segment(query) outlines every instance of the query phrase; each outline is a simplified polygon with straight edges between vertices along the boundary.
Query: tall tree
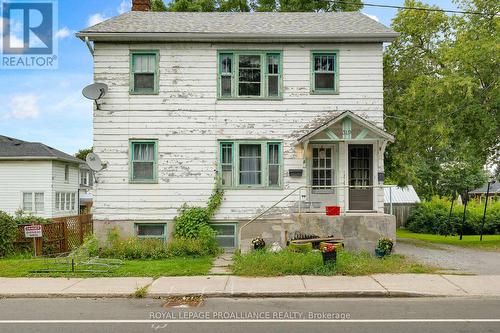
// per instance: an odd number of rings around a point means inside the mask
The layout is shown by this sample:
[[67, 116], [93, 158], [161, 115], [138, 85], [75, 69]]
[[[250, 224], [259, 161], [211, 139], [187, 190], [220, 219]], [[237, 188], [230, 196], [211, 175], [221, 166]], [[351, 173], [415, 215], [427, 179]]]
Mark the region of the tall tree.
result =
[[155, 12], [163, 11], [167, 11], [167, 8], [163, 0], [151, 0], [151, 10]]
[[174, 0], [169, 3], [168, 8], [169, 11], [188, 11], [211, 12], [215, 11], [226, 12], [235, 12], [262, 11], [305, 12], [316, 11], [356, 11], [362, 9], [362, 4], [361, 0], [352, 0], [347, 3], [338, 3], [334, 1], [314, 0]]
[[[400, 10], [391, 25], [401, 35], [386, 50], [384, 58], [384, 81], [386, 121], [386, 128], [396, 134], [396, 142], [388, 148], [386, 163], [388, 178], [402, 184], [413, 183], [423, 195], [442, 194], [445, 189], [438, 185], [447, 174], [450, 165], [463, 166], [463, 174], [482, 168], [500, 141], [500, 121], [498, 111], [499, 100], [498, 81], [499, 74], [498, 49], [500, 34], [498, 17], [491, 15], [477, 15], [449, 16], [441, 12]], [[492, 1], [475, 0], [458, 3], [464, 10], [496, 13], [500, 5]], [[406, 0], [405, 6], [427, 7], [419, 1]]]

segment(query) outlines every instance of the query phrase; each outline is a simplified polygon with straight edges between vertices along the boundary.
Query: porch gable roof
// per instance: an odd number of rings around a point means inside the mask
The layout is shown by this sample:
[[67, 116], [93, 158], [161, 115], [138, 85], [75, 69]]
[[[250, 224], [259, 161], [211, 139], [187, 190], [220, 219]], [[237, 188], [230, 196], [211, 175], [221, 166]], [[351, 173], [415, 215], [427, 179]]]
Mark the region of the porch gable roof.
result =
[[[355, 122], [368, 129], [379, 136], [383, 139], [392, 142], [395, 140], [394, 136], [387, 132], [382, 129], [373, 123], [363, 118], [348, 110], [343, 112], [339, 115], [329, 120], [315, 129], [304, 135], [297, 140], [297, 144], [301, 144], [309, 140], [315, 136], [326, 130], [333, 125], [341, 121], [346, 118], [349, 118]], [[339, 139], [339, 141], [343, 141], [345, 139]]]

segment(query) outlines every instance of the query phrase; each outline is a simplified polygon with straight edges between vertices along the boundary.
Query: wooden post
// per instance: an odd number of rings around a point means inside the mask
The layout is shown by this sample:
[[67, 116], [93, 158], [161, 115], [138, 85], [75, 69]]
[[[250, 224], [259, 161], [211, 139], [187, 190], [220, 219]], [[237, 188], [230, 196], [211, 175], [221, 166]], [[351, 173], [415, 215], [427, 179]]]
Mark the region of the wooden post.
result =
[[35, 250], [35, 256], [38, 256], [43, 255], [43, 238], [41, 237], [37, 237], [39, 238], [34, 238]]
[[68, 236], [67, 223], [67, 219], [64, 219], [63, 221], [62, 219], [63, 237], [63, 252], [68, 252]]

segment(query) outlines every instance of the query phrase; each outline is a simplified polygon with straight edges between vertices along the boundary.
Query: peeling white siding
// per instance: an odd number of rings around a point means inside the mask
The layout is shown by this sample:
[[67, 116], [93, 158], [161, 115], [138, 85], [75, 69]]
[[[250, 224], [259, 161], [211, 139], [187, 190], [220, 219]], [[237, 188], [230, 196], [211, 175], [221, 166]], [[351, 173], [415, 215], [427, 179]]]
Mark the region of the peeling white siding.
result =
[[[306, 184], [305, 176], [299, 179], [287, 177], [289, 168], [303, 168], [302, 158], [297, 158], [294, 145], [296, 139], [318, 125], [318, 118], [325, 119], [342, 111], [349, 110], [383, 127], [383, 92], [382, 43], [316, 45], [306, 44], [300, 45], [280, 44], [264, 45], [192, 43], [127, 44], [95, 43], [95, 81], [109, 84], [109, 92], [103, 99], [101, 110], [94, 110], [94, 150], [109, 167], [98, 174], [93, 209], [95, 221], [118, 220], [172, 220], [181, 204], [205, 204], [213, 186], [218, 154], [217, 139], [278, 139], [284, 141], [284, 190], [227, 190], [221, 210], [216, 218], [220, 220], [248, 219], [261, 209], [268, 207], [295, 188]], [[217, 49], [241, 50], [245, 49], [268, 50], [283, 50], [283, 99], [278, 101], [262, 100], [217, 100]], [[129, 95], [129, 49], [160, 50], [160, 95]], [[128, 148], [130, 138], [147, 139], [158, 139], [159, 149], [158, 184], [129, 184]], [[310, 95], [310, 50], [329, 50], [338, 50], [339, 72], [339, 95]], [[383, 211], [383, 191], [376, 200], [381, 206], [376, 208]], [[383, 156], [379, 156], [377, 172], [383, 169]], [[379, 151], [376, 145], [373, 152]]]

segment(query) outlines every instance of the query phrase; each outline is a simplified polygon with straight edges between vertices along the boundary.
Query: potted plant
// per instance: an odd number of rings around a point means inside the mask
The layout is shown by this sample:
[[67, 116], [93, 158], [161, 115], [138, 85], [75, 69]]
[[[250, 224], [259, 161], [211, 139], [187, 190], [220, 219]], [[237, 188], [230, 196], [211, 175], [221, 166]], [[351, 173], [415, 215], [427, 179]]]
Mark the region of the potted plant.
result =
[[252, 243], [255, 250], [263, 249], [265, 246], [265, 242], [263, 238], [259, 237], [252, 239]]
[[334, 244], [331, 244], [327, 243], [322, 247], [321, 251], [323, 260], [323, 264], [325, 265], [329, 263], [335, 263], [336, 261], [336, 249]]
[[391, 254], [393, 247], [393, 242], [391, 239], [387, 238], [380, 238], [378, 242], [377, 246], [375, 250], [375, 255], [380, 258], [381, 258], [387, 255]]

